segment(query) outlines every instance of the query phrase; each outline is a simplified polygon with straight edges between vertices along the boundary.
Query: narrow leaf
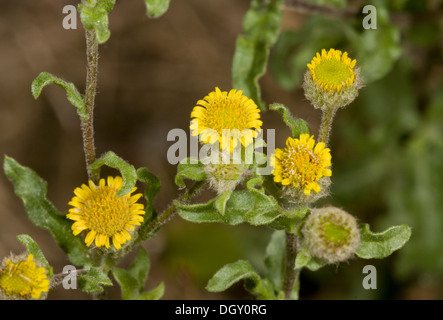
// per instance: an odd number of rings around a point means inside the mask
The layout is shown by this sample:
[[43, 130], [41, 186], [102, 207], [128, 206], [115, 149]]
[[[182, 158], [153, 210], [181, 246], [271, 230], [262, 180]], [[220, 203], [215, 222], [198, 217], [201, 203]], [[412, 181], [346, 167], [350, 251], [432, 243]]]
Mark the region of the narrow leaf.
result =
[[304, 120], [293, 117], [290, 112], [288, 108], [282, 104], [274, 103], [269, 106], [270, 109], [273, 110], [277, 111], [282, 114], [284, 122], [286, 123], [288, 127], [292, 130], [292, 134], [293, 138], [297, 138], [302, 134], [306, 134], [304, 133], [310, 134], [310, 130], [308, 125]]
[[137, 280], [138, 284], [138, 288], [140, 292], [144, 290], [146, 280], [147, 280], [150, 267], [150, 259], [148, 254], [146, 250], [141, 246], [137, 250], [136, 256], [134, 260], [131, 264], [128, 270], [131, 275]]
[[145, 0], [146, 10], [148, 17], [153, 18], [157, 18], [164, 14], [168, 9], [169, 8], [170, 0]]
[[221, 268], [209, 281], [206, 288], [209, 292], [220, 292], [224, 291], [230, 287], [234, 284], [243, 279], [250, 279], [254, 284], [258, 284], [261, 280], [259, 275], [255, 272], [249, 262], [244, 260], [240, 260], [234, 263], [228, 264]]
[[130, 300], [139, 295], [140, 291], [139, 290], [139, 283], [135, 277], [131, 273], [126, 270], [116, 267], [112, 269], [112, 273], [115, 279], [119, 285], [121, 289], [121, 296], [123, 300]]
[[71, 228], [72, 222], [65, 218], [65, 215], [60, 213], [46, 198], [47, 189], [46, 182], [39, 177], [33, 170], [22, 166], [12, 158], [5, 156], [4, 163], [4, 172], [14, 186], [15, 194], [21, 198], [29, 218], [36, 226], [46, 229], [51, 233], [61, 248], [68, 256], [72, 263], [78, 265], [91, 265], [91, 261], [87, 257], [87, 253], [88, 249], [81, 238], [73, 235]]
[[282, 289], [283, 281], [285, 270], [285, 232], [280, 230], [276, 230], [272, 235], [269, 243], [266, 249], [265, 261], [266, 271], [266, 278], [270, 280], [272, 284], [275, 291], [278, 292]]
[[36, 100], [40, 95], [42, 90], [46, 85], [50, 84], [54, 84], [65, 89], [68, 101], [77, 108], [77, 112], [82, 119], [87, 119], [88, 115], [85, 106], [84, 97], [78, 91], [73, 83], [69, 83], [46, 72], [42, 72], [36, 77], [32, 83], [31, 88], [32, 95]]
[[119, 170], [122, 176], [123, 180], [123, 184], [121, 188], [117, 193], [116, 196], [119, 197], [127, 194], [133, 189], [135, 185], [137, 180], [137, 176], [135, 168], [119, 157], [113, 152], [110, 151], [98, 159], [90, 166], [92, 170], [98, 170], [101, 166], [105, 165], [109, 167], [114, 168]]
[[49, 264], [43, 253], [38, 245], [30, 236], [25, 234], [20, 234], [22, 235], [17, 235], [17, 239], [24, 244], [27, 249], [27, 253], [33, 255], [36, 260], [43, 264], [45, 268], [49, 271], [49, 277], [52, 277], [53, 271], [53, 269]]
[[179, 164], [177, 168], [177, 174], [175, 180], [176, 185], [182, 188], [186, 187], [184, 180], [185, 178], [196, 181], [202, 181], [206, 179], [206, 174], [204, 170], [203, 164], [199, 161], [195, 165], [195, 161], [190, 159], [191, 158], [187, 158], [182, 160]]
[[409, 239], [411, 235], [411, 228], [406, 225], [394, 226], [381, 233], [372, 233], [369, 228], [369, 224], [365, 224], [362, 228], [361, 233], [361, 242], [356, 252], [357, 256], [364, 259], [383, 259], [402, 247]]
[[164, 294], [165, 290], [165, 286], [163, 282], [161, 282], [157, 287], [152, 290], [141, 294], [135, 297], [134, 300], [158, 300], [162, 298]]

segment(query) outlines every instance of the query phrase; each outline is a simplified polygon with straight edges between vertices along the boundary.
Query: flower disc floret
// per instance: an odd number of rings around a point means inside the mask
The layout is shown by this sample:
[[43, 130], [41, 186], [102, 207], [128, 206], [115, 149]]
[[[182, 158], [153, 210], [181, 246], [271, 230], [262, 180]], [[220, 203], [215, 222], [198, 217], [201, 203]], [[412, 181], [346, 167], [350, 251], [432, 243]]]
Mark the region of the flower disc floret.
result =
[[117, 251], [121, 248], [122, 244], [126, 243], [131, 237], [130, 231], [134, 230], [135, 226], [139, 225], [143, 222], [144, 206], [136, 201], [143, 195], [141, 194], [130, 195], [136, 190], [135, 186], [128, 194], [118, 197], [116, 195], [121, 188], [123, 183], [122, 177], [107, 177], [107, 186], [105, 179], [101, 179], [98, 186], [89, 180], [89, 186], [83, 184], [81, 187], [74, 190], [75, 195], [69, 204], [73, 207], [69, 211], [67, 218], [75, 221], [72, 226], [73, 234], [78, 236], [83, 230], [88, 230], [85, 239], [86, 246], [90, 246], [94, 242], [97, 247], [105, 246], [106, 248], [110, 248], [110, 240]]
[[275, 182], [280, 183], [284, 186], [290, 185], [296, 188], [304, 190], [304, 195], [310, 195], [312, 189], [317, 193], [322, 189], [318, 183], [319, 179], [325, 176], [331, 176], [332, 172], [329, 168], [331, 164], [330, 148], [325, 148], [325, 144], [321, 142], [315, 145], [315, 139], [307, 134], [303, 134], [297, 139], [289, 137], [286, 142], [286, 148], [282, 149], [276, 149], [275, 154], [271, 159], [271, 164], [274, 168], [273, 173]]
[[232, 153], [235, 148], [241, 143], [245, 147], [252, 143], [254, 138], [256, 138], [262, 125], [260, 118], [260, 111], [253, 100], [242, 94], [242, 91], [233, 89], [228, 92], [222, 91], [216, 87], [215, 90], [202, 99], [198, 101], [191, 114], [191, 123], [190, 127], [192, 136], [200, 136], [200, 140], [204, 143], [208, 143], [212, 144], [219, 143], [220, 149]]
[[3, 295], [10, 299], [40, 299], [43, 295], [49, 291], [50, 282], [47, 275], [47, 271], [44, 267], [40, 267], [36, 262], [33, 255], [29, 254], [26, 259], [21, 259], [15, 262], [11, 259], [7, 259], [4, 263], [4, 267], [0, 269], [0, 290]]

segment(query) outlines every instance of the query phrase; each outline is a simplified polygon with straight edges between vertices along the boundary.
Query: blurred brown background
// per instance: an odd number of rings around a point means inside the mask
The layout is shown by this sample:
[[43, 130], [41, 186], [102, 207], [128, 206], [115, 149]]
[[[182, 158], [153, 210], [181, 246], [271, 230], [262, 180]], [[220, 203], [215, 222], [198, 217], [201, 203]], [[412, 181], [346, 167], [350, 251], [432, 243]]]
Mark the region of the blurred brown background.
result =
[[[156, 203], [157, 210], [162, 211], [179, 193], [174, 183], [176, 167], [167, 162], [166, 153], [171, 143], [166, 140], [167, 132], [174, 128], [188, 129], [189, 116], [194, 104], [217, 86], [224, 90], [231, 89], [231, 65], [237, 35], [242, 32], [242, 19], [249, 5], [249, 0], [172, 0], [168, 12], [159, 19], [152, 20], [146, 17], [143, 0], [118, 1], [110, 16], [111, 38], [100, 49], [98, 94], [96, 98], [95, 125], [97, 155], [112, 150], [136, 167], [146, 166], [161, 179], [162, 187]], [[0, 151], [35, 171], [48, 182], [48, 197], [60, 211], [66, 211], [74, 189], [87, 181], [78, 116], [74, 107], [67, 102], [64, 90], [55, 86], [45, 87], [39, 99], [34, 101], [30, 90], [31, 82], [41, 72], [46, 71], [74, 84], [83, 93], [86, 74], [85, 42], [83, 29], [79, 17], [77, 30], [65, 30], [62, 26], [64, 5], [77, 5], [77, 1], [47, 0], [1, 0], [0, 5]], [[240, 285], [221, 295], [208, 293], [204, 289], [208, 279], [223, 265], [241, 258], [248, 258], [259, 263], [269, 236], [269, 229], [243, 226], [234, 228], [220, 225], [194, 225], [177, 218], [160, 230], [156, 236], [144, 244], [152, 258], [152, 269], [146, 288], [152, 288], [162, 281], [166, 284], [165, 299], [190, 299], [249, 298]], [[14, 195], [12, 186], [3, 173], [0, 176], [0, 257], [24, 251], [24, 247], [15, 237], [19, 234], [29, 234], [37, 241], [57, 274], [69, 262], [47, 231], [36, 227], [28, 220], [20, 199]], [[290, 107], [294, 115], [304, 118], [310, 123], [313, 132], [317, 132], [319, 113], [308, 105], [299, 91], [292, 93], [282, 91], [268, 73], [261, 80], [264, 100], [269, 103], [278, 102]], [[269, 112], [263, 115], [264, 128], [278, 128], [276, 145], [281, 146], [289, 132], [277, 114]], [[48, 299], [88, 299], [89, 296], [76, 290], [69, 291], [59, 288], [50, 292]], [[295, 28], [302, 17], [285, 12], [283, 28]], [[119, 286], [114, 286], [110, 298], [119, 299]], [[122, 266], [131, 261], [131, 256], [122, 262]]]

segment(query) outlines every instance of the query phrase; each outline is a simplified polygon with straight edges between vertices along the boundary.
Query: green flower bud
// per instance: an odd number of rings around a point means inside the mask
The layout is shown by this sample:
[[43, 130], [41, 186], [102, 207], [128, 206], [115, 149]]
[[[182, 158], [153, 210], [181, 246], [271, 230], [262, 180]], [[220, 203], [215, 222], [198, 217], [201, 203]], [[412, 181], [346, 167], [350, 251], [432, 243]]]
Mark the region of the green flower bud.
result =
[[356, 220], [353, 216], [342, 210], [334, 207], [326, 207], [319, 209], [314, 209], [311, 214], [307, 219], [302, 229], [306, 244], [312, 255], [326, 260], [332, 264], [348, 260], [353, 256], [360, 242], [360, 232]]

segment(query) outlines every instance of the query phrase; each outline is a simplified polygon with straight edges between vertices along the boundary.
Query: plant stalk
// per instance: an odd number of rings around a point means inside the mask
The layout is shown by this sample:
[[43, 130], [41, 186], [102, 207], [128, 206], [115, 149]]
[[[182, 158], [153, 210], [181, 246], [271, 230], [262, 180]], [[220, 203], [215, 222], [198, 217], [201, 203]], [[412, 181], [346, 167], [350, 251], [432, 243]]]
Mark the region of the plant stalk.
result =
[[85, 106], [87, 113], [87, 117], [81, 119], [81, 125], [84, 151], [85, 155], [87, 171], [89, 179], [97, 183], [99, 178], [99, 174], [98, 170], [92, 170], [91, 165], [96, 159], [94, 137], [93, 116], [97, 84], [98, 56], [98, 42], [95, 30], [91, 29], [92, 30], [85, 30], [86, 38], [87, 71], [85, 97]]
[[318, 140], [317, 142], [324, 142], [326, 146], [328, 145], [329, 141], [330, 132], [332, 128], [332, 125], [334, 117], [336, 113], [337, 108], [324, 108], [322, 112], [322, 117]]
[[283, 284], [284, 299], [287, 300], [291, 299], [291, 297], [294, 287], [294, 285], [298, 276], [298, 270], [295, 269], [295, 262], [297, 251], [297, 236], [294, 234], [286, 231], [286, 249], [285, 270], [285, 274]]

